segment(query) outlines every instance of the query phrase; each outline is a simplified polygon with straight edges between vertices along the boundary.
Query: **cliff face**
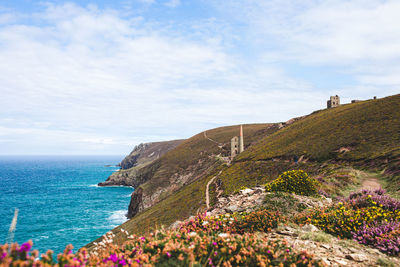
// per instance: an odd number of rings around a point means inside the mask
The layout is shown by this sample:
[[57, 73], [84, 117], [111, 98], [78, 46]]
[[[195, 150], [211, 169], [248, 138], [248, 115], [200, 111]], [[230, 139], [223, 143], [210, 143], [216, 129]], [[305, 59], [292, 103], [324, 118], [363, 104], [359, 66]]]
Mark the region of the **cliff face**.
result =
[[141, 165], [145, 165], [152, 162], [160, 157], [167, 152], [179, 145], [183, 140], [173, 140], [171, 141], [160, 142], [144, 143], [140, 144], [134, 148], [132, 152], [121, 161], [120, 165], [122, 169], [129, 169]]
[[132, 186], [135, 188], [141, 184], [146, 180], [146, 175], [143, 175], [141, 171], [144, 167], [150, 164], [162, 156], [169, 151], [173, 149], [183, 142], [183, 140], [173, 140], [171, 141], [144, 143], [136, 146], [130, 154], [124, 158], [120, 164], [121, 170], [112, 174], [106, 181], [98, 184], [100, 186], [113, 186], [115, 185]]

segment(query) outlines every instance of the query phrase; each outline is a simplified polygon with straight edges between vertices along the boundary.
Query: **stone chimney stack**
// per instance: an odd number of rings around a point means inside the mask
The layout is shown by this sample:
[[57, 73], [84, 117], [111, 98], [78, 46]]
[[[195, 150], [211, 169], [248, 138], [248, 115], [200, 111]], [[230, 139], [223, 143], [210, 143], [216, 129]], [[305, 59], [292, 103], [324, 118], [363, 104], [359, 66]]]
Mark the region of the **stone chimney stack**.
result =
[[244, 147], [243, 132], [243, 128], [241, 124], [240, 126], [240, 133], [239, 148], [239, 153], [241, 153], [244, 151]]

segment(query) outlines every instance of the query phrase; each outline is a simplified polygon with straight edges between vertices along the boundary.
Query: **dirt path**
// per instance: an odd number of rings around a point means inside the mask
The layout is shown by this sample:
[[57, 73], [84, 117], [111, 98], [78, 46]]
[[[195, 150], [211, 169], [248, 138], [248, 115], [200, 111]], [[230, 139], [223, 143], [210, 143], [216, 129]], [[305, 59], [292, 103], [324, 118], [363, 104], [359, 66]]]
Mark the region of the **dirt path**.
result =
[[370, 177], [362, 182], [362, 189], [375, 190], [380, 189], [382, 187], [378, 180], [376, 178]]
[[204, 131], [204, 137], [212, 142], [213, 142], [219, 145], [220, 147], [222, 144], [212, 139], [207, 136], [206, 131]]
[[370, 173], [363, 171], [358, 171], [358, 175], [362, 180], [361, 185], [361, 189], [374, 190], [376, 190], [382, 188], [382, 186], [376, 176]]
[[210, 207], [209, 192], [209, 187], [212, 182], [223, 172], [221, 171], [209, 181], [206, 186], [206, 203], [207, 211]]

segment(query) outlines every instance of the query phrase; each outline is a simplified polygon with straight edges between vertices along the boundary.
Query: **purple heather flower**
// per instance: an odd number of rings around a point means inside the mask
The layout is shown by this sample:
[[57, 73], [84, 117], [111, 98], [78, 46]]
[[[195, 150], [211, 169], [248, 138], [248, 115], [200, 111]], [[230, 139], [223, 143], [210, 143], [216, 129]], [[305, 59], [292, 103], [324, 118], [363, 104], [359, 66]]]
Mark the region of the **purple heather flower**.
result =
[[211, 243], [215, 246], [217, 246], [217, 243], [215, 242]]
[[0, 258], [1, 259], [5, 258], [7, 255], [7, 253], [5, 252], [3, 252]]
[[139, 263], [140, 263], [140, 259], [136, 259], [136, 262]]
[[171, 256], [172, 255], [168, 252], [166, 252], [166, 254], [168, 257], [169, 259]]
[[118, 261], [118, 258], [116, 254], [112, 254], [109, 256], [109, 260], [113, 261], [114, 263]]
[[31, 247], [31, 244], [28, 242], [25, 243], [24, 242], [21, 246], [19, 251], [22, 252], [26, 252], [30, 251]]
[[272, 251], [268, 250], [267, 253], [270, 254], [271, 252]]
[[120, 259], [118, 263], [121, 265], [125, 265], [128, 263], [124, 260], [126, 259], [121, 259], [121, 261]]

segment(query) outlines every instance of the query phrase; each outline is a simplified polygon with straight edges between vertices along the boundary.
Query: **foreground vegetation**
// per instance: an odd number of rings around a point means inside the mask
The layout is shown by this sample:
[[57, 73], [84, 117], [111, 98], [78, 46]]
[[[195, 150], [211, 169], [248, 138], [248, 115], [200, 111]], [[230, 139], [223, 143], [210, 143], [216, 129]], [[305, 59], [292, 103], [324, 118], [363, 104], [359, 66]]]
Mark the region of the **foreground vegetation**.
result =
[[394, 199], [385, 194], [383, 189], [373, 191], [365, 190], [359, 192], [353, 193], [348, 197], [331, 206], [304, 212], [296, 217], [295, 222], [302, 224], [305, 223], [310, 223], [318, 227], [326, 232], [342, 238], [353, 239], [359, 243], [372, 246], [389, 255], [399, 255], [400, 251], [400, 201]]
[[[50, 251], [40, 256], [37, 251], [31, 251], [32, 245], [31, 241], [18, 246], [17, 244], [0, 246], [0, 265], [29, 266], [51, 265], [68, 266], [261, 266], [323, 266], [317, 255], [313, 255], [289, 245], [284, 239], [274, 240], [265, 235], [282, 224], [295, 223], [301, 225], [311, 223], [326, 232], [345, 239], [352, 239], [362, 244], [376, 248], [389, 255], [398, 256], [400, 251], [400, 201], [387, 196], [383, 190], [370, 191], [365, 190], [351, 194], [327, 207], [301, 208], [302, 213], [295, 213], [294, 210], [300, 207], [294, 193], [312, 196], [316, 199], [325, 197], [319, 195], [320, 182], [311, 178], [302, 170], [293, 170], [281, 174], [279, 178], [264, 185], [266, 190], [271, 192], [267, 194], [265, 205], [255, 207], [255, 211], [230, 213], [208, 216], [204, 212], [170, 230], [158, 230], [142, 236], [131, 235], [127, 230], [121, 228], [121, 233], [126, 236], [126, 241], [119, 245], [113, 242], [114, 234], [110, 233], [89, 252], [85, 248], [76, 253], [72, 253], [72, 246], [68, 245], [63, 254], [59, 254], [56, 261]], [[283, 203], [290, 204], [283, 208]]]

